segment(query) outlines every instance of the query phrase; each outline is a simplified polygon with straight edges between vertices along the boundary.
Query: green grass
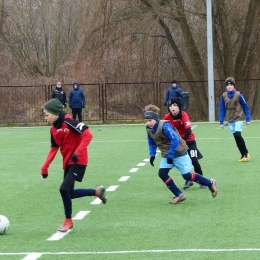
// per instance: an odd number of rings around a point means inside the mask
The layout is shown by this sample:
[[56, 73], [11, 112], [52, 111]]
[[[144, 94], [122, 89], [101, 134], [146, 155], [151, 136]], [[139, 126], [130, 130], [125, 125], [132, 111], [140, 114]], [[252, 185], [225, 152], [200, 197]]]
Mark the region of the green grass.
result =
[[[12, 224], [8, 234], [0, 236], [0, 259], [23, 259], [27, 253], [44, 253], [37, 259], [184, 259], [200, 259], [260, 259], [259, 232], [259, 203], [258, 180], [259, 168], [258, 145], [260, 136], [259, 129], [260, 123], [252, 123], [244, 128], [242, 133], [251, 156], [250, 163], [237, 163], [240, 156], [232, 136], [227, 129], [221, 130], [217, 124], [200, 123], [194, 129], [198, 146], [204, 157], [200, 162], [205, 176], [216, 179], [219, 190], [218, 196], [213, 200], [208, 189], [201, 190], [196, 183], [186, 192], [187, 200], [179, 205], [169, 205], [172, 195], [157, 175], [161, 155], [156, 156], [155, 167], [151, 167], [149, 163], [144, 166], [136, 166], [149, 156], [144, 125], [94, 126], [89, 127], [95, 136], [89, 147], [89, 165], [82, 183], [77, 183], [76, 187], [95, 187], [102, 184], [107, 188], [113, 185], [119, 186], [115, 191], [107, 192], [108, 201], [106, 205], [92, 205], [93, 197], [77, 199], [73, 201], [73, 215], [82, 210], [92, 211], [82, 220], [75, 220], [73, 230], [65, 237], [57, 241], [47, 241], [56, 231], [64, 216], [59, 190], [63, 175], [60, 155], [59, 153], [49, 168], [49, 177], [43, 180], [40, 174], [40, 168], [49, 150], [50, 144], [49, 127], [11, 128], [0, 128], [1, 144], [0, 169], [1, 182], [0, 197], [0, 214], [7, 216]], [[176, 169], [169, 172], [181, 189], [184, 181]], [[131, 176], [126, 182], [117, 181], [123, 176]], [[139, 168], [138, 172], [130, 173], [131, 168]]]

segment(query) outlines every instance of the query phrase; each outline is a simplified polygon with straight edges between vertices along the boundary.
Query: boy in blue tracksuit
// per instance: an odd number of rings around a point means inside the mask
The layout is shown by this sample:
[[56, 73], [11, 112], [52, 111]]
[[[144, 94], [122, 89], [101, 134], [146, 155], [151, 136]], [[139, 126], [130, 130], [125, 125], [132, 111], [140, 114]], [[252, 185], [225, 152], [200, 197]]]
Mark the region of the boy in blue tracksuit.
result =
[[149, 105], [145, 107], [144, 117], [146, 125], [146, 129], [148, 138], [148, 142], [150, 155], [150, 163], [153, 167], [156, 153], [157, 146], [161, 152], [161, 157], [160, 168], [158, 174], [162, 181], [166, 184], [168, 188], [175, 196], [169, 204], [176, 204], [185, 200], [186, 200], [185, 194], [177, 187], [172, 178], [168, 174], [171, 169], [175, 167], [178, 169], [182, 176], [186, 181], [193, 181], [205, 186], [206, 186], [210, 189], [213, 198], [216, 197], [217, 193], [216, 181], [213, 179], [208, 179], [198, 174], [189, 172], [193, 169], [191, 160], [187, 152], [188, 147], [183, 139], [179, 137], [179, 136], [167, 121], [159, 119], [159, 113], [160, 109], [154, 105]]
[[244, 118], [246, 118], [246, 125], [250, 125], [250, 110], [248, 105], [243, 96], [240, 92], [235, 90], [235, 79], [232, 77], [228, 77], [225, 81], [227, 92], [223, 93], [220, 99], [219, 109], [219, 113], [220, 127], [224, 130], [224, 120], [226, 116], [228, 122], [228, 126], [230, 131], [233, 135], [236, 142], [238, 148], [241, 154], [241, 158], [237, 161], [242, 162], [249, 162], [250, 156], [244, 140], [241, 134], [243, 125]]
[[78, 121], [81, 122], [82, 122], [82, 109], [85, 108], [86, 98], [85, 100], [85, 95], [83, 91], [80, 87], [78, 82], [74, 82], [76, 83], [73, 83], [73, 88], [70, 92], [69, 97], [69, 106], [72, 110], [72, 116], [75, 121], [78, 114]]

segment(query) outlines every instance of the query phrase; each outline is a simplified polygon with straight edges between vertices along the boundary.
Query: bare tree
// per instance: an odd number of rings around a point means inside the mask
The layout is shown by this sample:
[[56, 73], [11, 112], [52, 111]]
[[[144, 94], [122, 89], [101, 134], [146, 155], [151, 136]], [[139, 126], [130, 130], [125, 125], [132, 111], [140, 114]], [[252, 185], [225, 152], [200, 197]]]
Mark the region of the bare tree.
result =
[[[13, 81], [15, 71], [30, 72], [31, 78], [44, 77], [52, 78], [62, 76], [67, 79], [75, 78], [87, 82], [120, 82], [171, 81], [174, 77], [180, 81], [199, 81], [188, 87], [192, 97], [199, 103], [197, 110], [206, 115], [207, 111], [207, 85], [201, 82], [207, 78], [206, 0], [97, 0], [93, 1], [77, 0], [2, 0], [0, 4], [0, 53], [1, 57], [0, 66], [0, 75], [7, 75]], [[260, 46], [259, 42], [260, 34], [259, 19], [260, 1], [252, 0], [213, 0], [215, 79], [222, 79], [231, 75], [238, 79], [258, 76]], [[222, 86], [218, 86], [219, 92]]]
[[259, 40], [259, 20], [260, 2], [253, 0], [241, 2], [242, 1], [233, 1], [233, 3], [228, 3], [224, 0], [215, 1], [214, 10], [214, 30], [216, 62], [216, 68], [218, 68], [221, 78], [231, 75], [238, 79], [248, 78], [253, 76], [253, 69], [256, 61], [253, 56], [257, 49], [257, 44]]
[[54, 77], [57, 72], [59, 72], [59, 67], [65, 62], [68, 57], [75, 49], [79, 41], [79, 24], [82, 8], [82, 4], [80, 0], [73, 1], [65, 0], [60, 1], [54, 0], [35, 1], [33, 0], [24, 0], [18, 1], [10, 0], [1, 5], [5, 13], [1, 27], [2, 31], [1, 35], [6, 47], [10, 49], [14, 59], [25, 72], [29, 72], [33, 75], [38, 76]]
[[[206, 11], [206, 1], [185, 0], [181, 1], [156, 0], [124, 1], [106, 0], [96, 2], [95, 9], [96, 18], [90, 21], [90, 30], [85, 31], [85, 35], [78, 49], [79, 61], [82, 53], [88, 54], [85, 60], [86, 69], [90, 69], [97, 80], [125, 81], [144, 80], [159, 81], [165, 79], [169, 81], [173, 78], [190, 81], [207, 80], [207, 66]], [[238, 78], [252, 77], [256, 76], [257, 51], [259, 47], [259, 1], [247, 0], [242, 2], [238, 0], [231, 1], [220, 0], [213, 1], [214, 25], [215, 78], [223, 79], [228, 76], [232, 75]], [[191, 94], [196, 99], [199, 106], [200, 113], [207, 114], [207, 86], [196, 83], [190, 89]], [[93, 65], [94, 73], [89, 64]]]

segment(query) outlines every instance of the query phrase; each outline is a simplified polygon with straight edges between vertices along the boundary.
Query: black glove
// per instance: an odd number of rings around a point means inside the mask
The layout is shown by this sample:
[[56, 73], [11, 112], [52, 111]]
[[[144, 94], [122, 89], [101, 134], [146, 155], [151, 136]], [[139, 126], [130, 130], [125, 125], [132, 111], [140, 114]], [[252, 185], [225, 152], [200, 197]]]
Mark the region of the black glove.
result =
[[41, 174], [44, 179], [48, 177], [48, 167], [47, 169], [45, 165], [44, 164], [41, 168]]
[[78, 159], [78, 154], [73, 154], [71, 158], [71, 162], [72, 161], [75, 163], [77, 163]]
[[66, 104], [64, 104], [64, 108], [66, 108]]
[[83, 105], [83, 108], [85, 108], [85, 105]]
[[173, 164], [173, 158], [167, 158], [167, 163], [169, 164]]
[[150, 159], [150, 163], [153, 167], [154, 166], [153, 161], [154, 163], [155, 157], [156, 156], [151, 156]]

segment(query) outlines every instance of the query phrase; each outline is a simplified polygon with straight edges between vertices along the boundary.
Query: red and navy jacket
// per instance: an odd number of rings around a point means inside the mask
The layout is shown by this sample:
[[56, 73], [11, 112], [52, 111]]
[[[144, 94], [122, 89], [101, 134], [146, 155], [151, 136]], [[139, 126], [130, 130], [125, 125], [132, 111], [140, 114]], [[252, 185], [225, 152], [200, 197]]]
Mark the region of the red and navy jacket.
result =
[[[163, 120], [168, 120], [171, 125], [172, 125], [175, 130], [176, 128], [182, 138], [187, 142], [193, 141], [195, 140], [195, 136], [191, 129], [191, 125], [190, 120], [188, 114], [184, 111], [180, 111], [180, 116], [177, 118], [172, 118], [174, 117], [170, 114], [172, 113], [168, 113], [164, 116]], [[187, 131], [187, 135], [186, 133]]]
[[60, 149], [61, 154], [63, 158], [63, 170], [69, 165], [76, 164], [70, 159], [73, 154], [78, 154], [78, 159], [77, 164], [84, 165], [88, 165], [88, 154], [87, 147], [93, 138], [93, 134], [91, 132], [85, 124], [76, 120], [72, 119], [71, 115], [62, 112], [59, 117], [53, 125], [50, 130], [51, 136], [51, 148], [43, 166], [42, 167], [43, 171], [45, 169], [48, 173], [48, 167], [55, 157], [58, 150]]

